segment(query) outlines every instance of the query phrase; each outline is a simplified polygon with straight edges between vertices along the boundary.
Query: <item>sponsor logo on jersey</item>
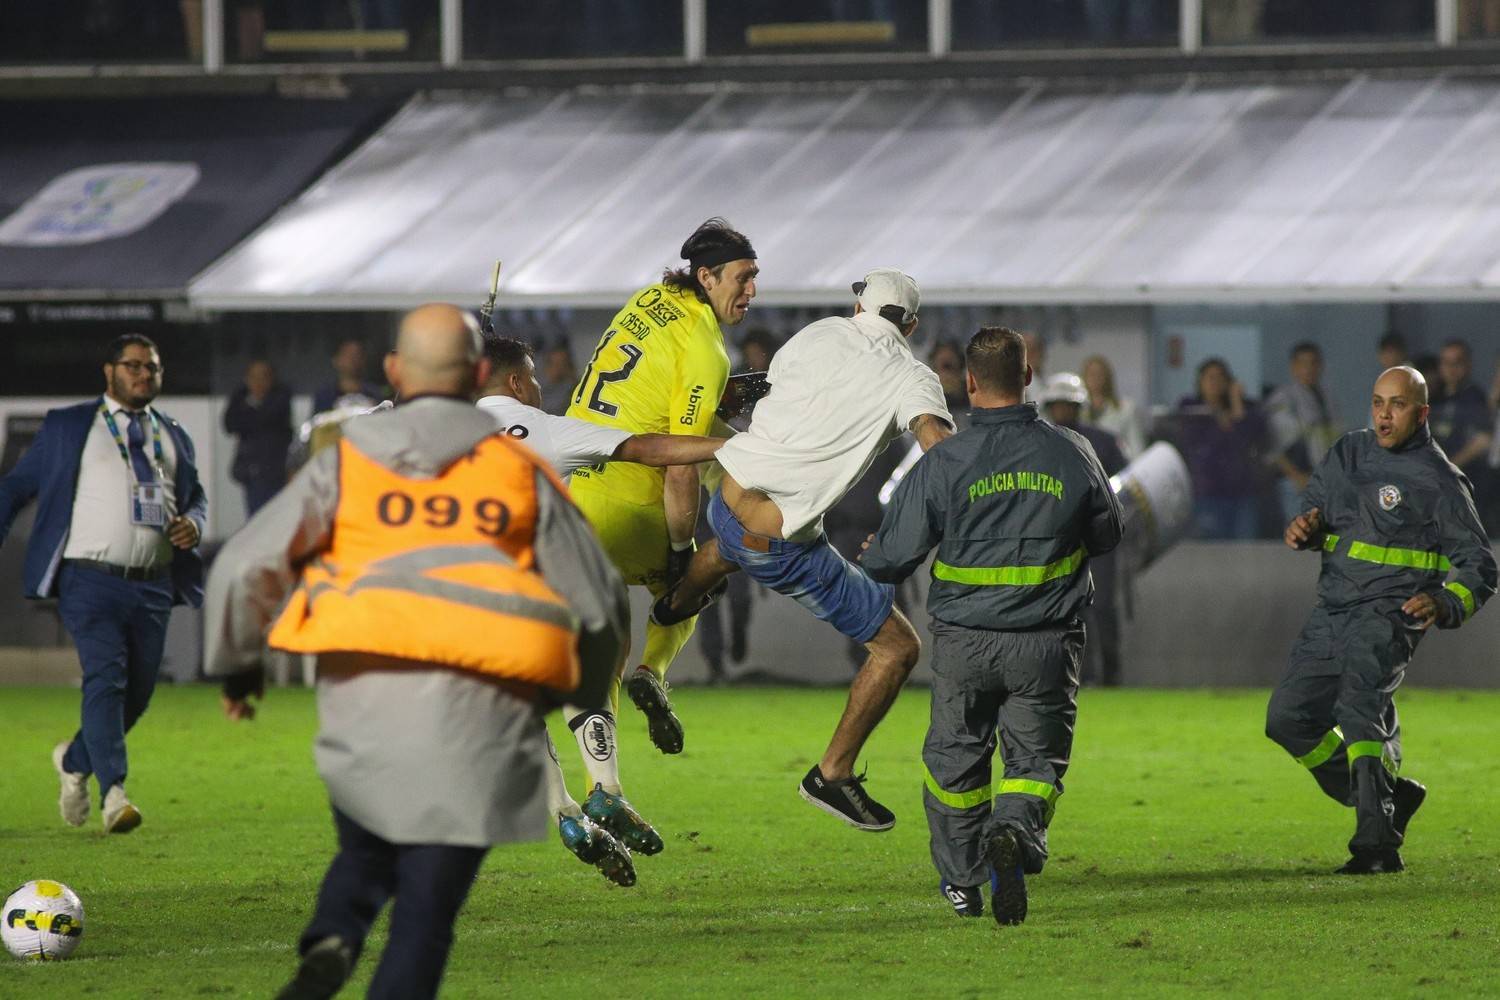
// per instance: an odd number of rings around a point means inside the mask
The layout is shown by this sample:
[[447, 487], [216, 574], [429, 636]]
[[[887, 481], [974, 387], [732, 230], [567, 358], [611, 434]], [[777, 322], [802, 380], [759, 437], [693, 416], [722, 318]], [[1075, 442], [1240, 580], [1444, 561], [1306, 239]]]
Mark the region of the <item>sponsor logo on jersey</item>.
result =
[[679, 419], [680, 424], [692, 426], [695, 422], [703, 400], [704, 386], [700, 384], [694, 386], [690, 395], [686, 412]]
[[1380, 488], [1378, 494], [1379, 503], [1382, 509], [1389, 512], [1395, 509], [1402, 501], [1402, 494], [1396, 486], [1388, 484]]
[[685, 314], [664, 299], [654, 304], [644, 310], [647, 316], [660, 327], [664, 328], [671, 323], [681, 319]]

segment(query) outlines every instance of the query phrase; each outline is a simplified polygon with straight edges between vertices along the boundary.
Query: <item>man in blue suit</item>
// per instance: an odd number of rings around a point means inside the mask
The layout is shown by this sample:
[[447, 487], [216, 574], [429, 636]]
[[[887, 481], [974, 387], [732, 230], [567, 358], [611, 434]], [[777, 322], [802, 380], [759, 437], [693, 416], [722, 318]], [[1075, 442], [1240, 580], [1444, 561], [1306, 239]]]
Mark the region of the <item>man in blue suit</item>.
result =
[[7, 536], [18, 512], [34, 498], [40, 502], [24, 561], [24, 592], [30, 598], [58, 597], [61, 617], [78, 650], [83, 672], [81, 729], [54, 749], [53, 762], [61, 781], [60, 812], [69, 825], [82, 826], [89, 813], [88, 775], [97, 777], [106, 833], [126, 833], [141, 823], [141, 812], [124, 793], [127, 770], [125, 735], [147, 708], [157, 679], [171, 608], [177, 604], [201, 604], [203, 571], [197, 549], [206, 517], [206, 498], [195, 467], [193, 444], [179, 423], [150, 407], [162, 388], [162, 367], [155, 343], [140, 334], [126, 334], [111, 343], [103, 366], [106, 394], [91, 401], [49, 411], [33, 445], [0, 484], [0, 542]]

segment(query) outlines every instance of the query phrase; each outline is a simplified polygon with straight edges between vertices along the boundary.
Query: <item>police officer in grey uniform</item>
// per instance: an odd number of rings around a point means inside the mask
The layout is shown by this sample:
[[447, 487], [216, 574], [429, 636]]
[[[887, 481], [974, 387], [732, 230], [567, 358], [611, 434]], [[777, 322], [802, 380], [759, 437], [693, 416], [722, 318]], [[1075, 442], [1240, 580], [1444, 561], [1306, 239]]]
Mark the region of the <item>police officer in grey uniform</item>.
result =
[[1317, 604], [1291, 652], [1289, 666], [1268, 704], [1266, 733], [1311, 772], [1326, 795], [1356, 810], [1356, 830], [1349, 844], [1351, 857], [1339, 874], [1374, 874], [1403, 870], [1400, 849], [1409, 820], [1425, 798], [1425, 787], [1397, 774], [1401, 760], [1400, 729], [1392, 698], [1423, 632], [1429, 627], [1457, 628], [1496, 592], [1496, 562], [1475, 509], [1470, 484], [1434, 441], [1427, 425], [1428, 395], [1425, 380], [1415, 369], [1403, 366], [1385, 370], [1373, 387], [1371, 428], [1347, 433], [1329, 451], [1301, 497], [1302, 512], [1285, 529], [1287, 545], [1323, 553]]
[[[931, 854], [942, 879], [942, 890], [961, 917], [982, 913], [981, 882], [992, 881], [992, 911], [999, 924], [1021, 923], [1028, 907], [1024, 875], [1040, 873], [1047, 857], [1046, 834], [1069, 762], [1085, 630], [1078, 617], [1094, 596], [1088, 558], [1113, 550], [1122, 537], [1121, 510], [1093, 448], [1079, 434], [1039, 419], [1035, 404], [1021, 401], [1030, 377], [1022, 336], [1005, 328], [982, 328], [965, 349], [972, 426], [929, 450], [895, 490], [879, 532], [868, 542], [862, 561], [871, 578], [887, 583], [905, 579], [937, 548], [927, 602], [934, 641], [931, 721], [923, 752], [926, 774], [924, 801], [931, 834]], [[1006, 767], [1003, 781], [990, 784], [997, 728]]]

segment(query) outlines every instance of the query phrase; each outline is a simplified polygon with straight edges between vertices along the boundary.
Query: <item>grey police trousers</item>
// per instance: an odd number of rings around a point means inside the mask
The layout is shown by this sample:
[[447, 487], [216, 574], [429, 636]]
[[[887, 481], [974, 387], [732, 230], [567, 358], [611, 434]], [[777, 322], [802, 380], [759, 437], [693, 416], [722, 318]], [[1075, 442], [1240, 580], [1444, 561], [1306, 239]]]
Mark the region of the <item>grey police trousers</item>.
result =
[[1403, 624], [1396, 611], [1368, 607], [1334, 612], [1315, 608], [1292, 650], [1287, 670], [1272, 694], [1267, 709], [1266, 734], [1309, 770], [1324, 792], [1337, 801], [1356, 810], [1356, 831], [1349, 844], [1351, 853], [1397, 848], [1403, 840], [1392, 825], [1394, 781], [1401, 762], [1400, 726], [1392, 698], [1422, 633]]
[[[1012, 632], [971, 629], [934, 620], [930, 625], [934, 639], [931, 719], [923, 750], [926, 769], [924, 802], [930, 830], [932, 859], [944, 881], [969, 887], [988, 882], [989, 874], [982, 855], [984, 840], [1004, 826], [1013, 829], [1022, 849], [1024, 870], [1035, 875], [1047, 861], [1047, 830], [1068, 764], [1072, 743], [1080, 665], [1085, 643], [1085, 626], [1077, 622], [1054, 628]], [[991, 764], [998, 741], [1004, 763], [1004, 779], [992, 785]]]

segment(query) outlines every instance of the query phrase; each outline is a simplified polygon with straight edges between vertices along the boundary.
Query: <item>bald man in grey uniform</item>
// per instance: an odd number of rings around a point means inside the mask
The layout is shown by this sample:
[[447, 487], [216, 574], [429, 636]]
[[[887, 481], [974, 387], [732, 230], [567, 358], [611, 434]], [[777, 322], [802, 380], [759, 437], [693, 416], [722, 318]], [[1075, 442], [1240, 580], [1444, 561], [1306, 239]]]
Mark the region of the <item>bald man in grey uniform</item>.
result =
[[[394, 897], [389, 939], [368, 996], [405, 999], [435, 996], [451, 944], [453, 923], [486, 852], [495, 843], [543, 839], [550, 825], [542, 782], [547, 753], [542, 713], [550, 697], [537, 687], [428, 663], [351, 653], [319, 654], [317, 764], [333, 805], [340, 849], [323, 883], [314, 916], [301, 938], [302, 965], [281, 998], [332, 997], [348, 977], [371, 925], [387, 900]], [[302, 567], [330, 548], [340, 492], [340, 447], [320, 452], [221, 552], [209, 581], [206, 611], [208, 673], [230, 676], [225, 706], [233, 718], [250, 714], [246, 698], [258, 681], [244, 669], [258, 661], [267, 628], [301, 577]], [[410, 479], [436, 478], [498, 432], [494, 418], [472, 406], [473, 392], [488, 374], [476, 325], [457, 307], [433, 304], [405, 316], [386, 372], [401, 402], [392, 410], [350, 420], [343, 429], [348, 446], [398, 476]], [[628, 643], [628, 604], [623, 584], [583, 518], [546, 472], [536, 470], [536, 524], [532, 541], [537, 571], [577, 619], [583, 683], [568, 701], [602, 707]]]

